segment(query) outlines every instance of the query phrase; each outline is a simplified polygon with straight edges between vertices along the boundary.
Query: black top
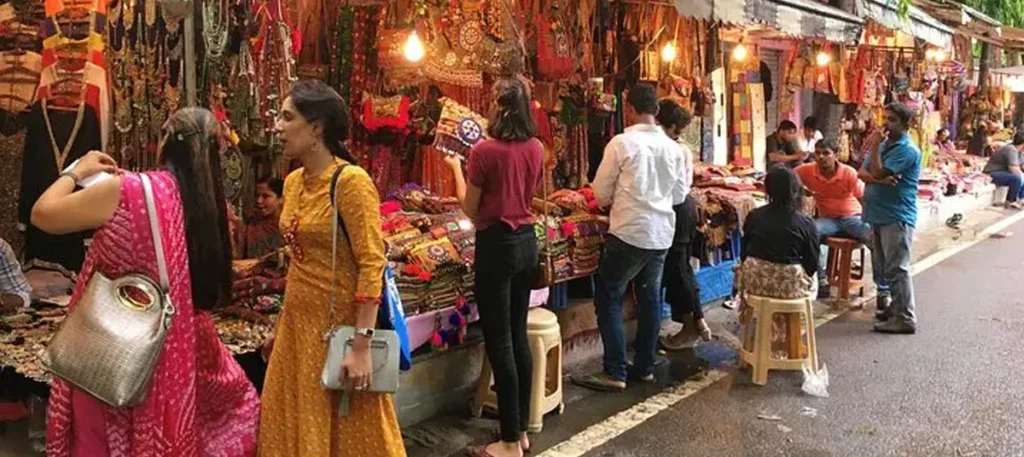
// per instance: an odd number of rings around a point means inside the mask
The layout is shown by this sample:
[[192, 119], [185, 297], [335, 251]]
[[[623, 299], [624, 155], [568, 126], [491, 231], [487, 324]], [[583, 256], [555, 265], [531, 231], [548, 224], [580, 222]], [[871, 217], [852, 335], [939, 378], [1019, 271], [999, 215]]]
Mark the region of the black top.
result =
[[[84, 260], [85, 252], [84, 240], [91, 236], [91, 232], [80, 232], [63, 235], [50, 235], [31, 225], [30, 218], [32, 208], [43, 192], [58, 178], [61, 171], [58, 167], [53, 145], [40, 103], [36, 102], [28, 113], [20, 189], [19, 222], [27, 226], [25, 237], [25, 260], [39, 259], [57, 263], [70, 270], [79, 271]], [[95, 110], [90, 105], [86, 105], [81, 126], [75, 137], [63, 167], [68, 166], [91, 150], [102, 150], [101, 129]], [[48, 110], [54, 139], [61, 151], [69, 141], [78, 115], [77, 111]]]
[[794, 142], [781, 139], [778, 132], [775, 132], [766, 137], [766, 163], [769, 168], [776, 163], [782, 163], [791, 168], [794, 168], [802, 163], [798, 160], [786, 162], [773, 162], [770, 157], [770, 153], [779, 153], [787, 155], [793, 155], [796, 151], [796, 146]]
[[741, 254], [744, 259], [749, 256], [775, 263], [794, 265], [802, 265], [809, 277], [817, 273], [819, 261], [820, 243], [814, 221], [805, 214], [798, 212], [792, 214], [769, 205], [753, 210], [744, 222]]

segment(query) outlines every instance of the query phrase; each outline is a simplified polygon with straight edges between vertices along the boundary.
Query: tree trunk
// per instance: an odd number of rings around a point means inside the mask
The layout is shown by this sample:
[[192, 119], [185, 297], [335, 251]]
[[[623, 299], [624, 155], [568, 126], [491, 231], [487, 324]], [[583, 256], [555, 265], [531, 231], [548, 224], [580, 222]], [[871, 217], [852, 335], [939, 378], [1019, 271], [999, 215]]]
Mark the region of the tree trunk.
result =
[[978, 81], [980, 90], [984, 93], [987, 91], [989, 84], [989, 71], [991, 62], [990, 55], [991, 47], [988, 42], [982, 42], [981, 44], [980, 63], [978, 73]]
[[1024, 125], [1024, 92], [1017, 92], [1013, 94], [1014, 104], [1012, 123], [1015, 129], [1020, 131]]

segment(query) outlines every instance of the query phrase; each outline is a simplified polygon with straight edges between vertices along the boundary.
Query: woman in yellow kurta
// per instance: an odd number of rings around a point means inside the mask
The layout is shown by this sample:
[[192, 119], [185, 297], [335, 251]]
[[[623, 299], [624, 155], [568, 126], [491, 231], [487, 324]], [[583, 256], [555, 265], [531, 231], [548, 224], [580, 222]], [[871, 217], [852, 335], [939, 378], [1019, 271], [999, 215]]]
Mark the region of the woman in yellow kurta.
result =
[[[349, 116], [347, 105], [333, 89], [318, 81], [298, 81], [282, 107], [276, 129], [286, 157], [299, 159], [304, 167], [290, 174], [285, 181], [285, 202], [281, 217], [281, 230], [292, 254], [282, 315], [277, 327], [264, 388], [259, 447], [260, 457], [405, 457], [405, 452], [391, 396], [358, 391], [368, 388], [371, 363], [367, 336], [357, 335], [355, 349], [348, 353], [341, 376], [353, 385], [348, 416], [338, 417], [336, 404], [339, 394], [321, 388], [320, 377], [327, 350], [322, 335], [331, 327], [330, 316], [331, 286], [335, 287], [335, 323], [356, 326], [358, 334], [375, 326], [385, 263], [377, 192], [368, 174], [355, 165], [342, 143], [348, 138]], [[336, 203], [348, 233], [339, 233], [335, 271], [332, 275], [332, 218], [335, 214], [330, 201], [330, 182], [336, 170], [345, 165], [338, 180]]]

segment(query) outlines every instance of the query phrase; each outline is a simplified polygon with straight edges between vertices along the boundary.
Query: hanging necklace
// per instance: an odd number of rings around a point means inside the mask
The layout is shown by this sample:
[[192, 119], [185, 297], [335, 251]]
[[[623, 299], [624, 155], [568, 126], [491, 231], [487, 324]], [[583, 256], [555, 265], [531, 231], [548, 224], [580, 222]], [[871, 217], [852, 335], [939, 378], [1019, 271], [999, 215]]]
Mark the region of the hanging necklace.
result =
[[229, 39], [229, 32], [230, 28], [225, 18], [227, 17], [226, 10], [219, 0], [213, 0], [203, 4], [202, 9], [202, 31], [205, 44], [206, 56], [212, 59], [219, 59], [225, 53]]
[[63, 170], [65, 162], [74, 144], [83, 121], [85, 104], [83, 103], [79, 106], [74, 126], [63, 149], [59, 148], [58, 144], [56, 140], [48, 113], [47, 102], [47, 98], [42, 98], [41, 103], [41, 108], [43, 115], [45, 124], [53, 150], [58, 170]]

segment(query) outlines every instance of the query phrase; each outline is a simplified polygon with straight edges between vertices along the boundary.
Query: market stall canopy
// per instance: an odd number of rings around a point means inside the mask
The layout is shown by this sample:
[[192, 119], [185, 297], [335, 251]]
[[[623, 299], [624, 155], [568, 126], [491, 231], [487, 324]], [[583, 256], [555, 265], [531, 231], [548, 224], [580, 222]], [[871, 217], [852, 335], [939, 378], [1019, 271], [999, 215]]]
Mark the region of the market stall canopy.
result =
[[1024, 50], [1024, 29], [1012, 27], [1004, 26], [1001, 31], [1002, 45], [1003, 49], [1016, 50]]
[[940, 21], [927, 14], [923, 9], [910, 4], [909, 18], [905, 21], [898, 16], [896, 0], [858, 0], [858, 11], [862, 17], [869, 18], [890, 29], [901, 31], [941, 48], [950, 48], [954, 31]]
[[1004, 45], [1001, 40], [1003, 25], [998, 21], [973, 8], [952, 0], [914, 0], [914, 4], [930, 15], [953, 29], [960, 34], [1000, 46]]
[[744, 26], [765, 25], [790, 36], [823, 38], [830, 41], [842, 43], [856, 42], [859, 38], [863, 27], [863, 20], [856, 16], [814, 0], [674, 0], [675, 6], [680, 15]]

